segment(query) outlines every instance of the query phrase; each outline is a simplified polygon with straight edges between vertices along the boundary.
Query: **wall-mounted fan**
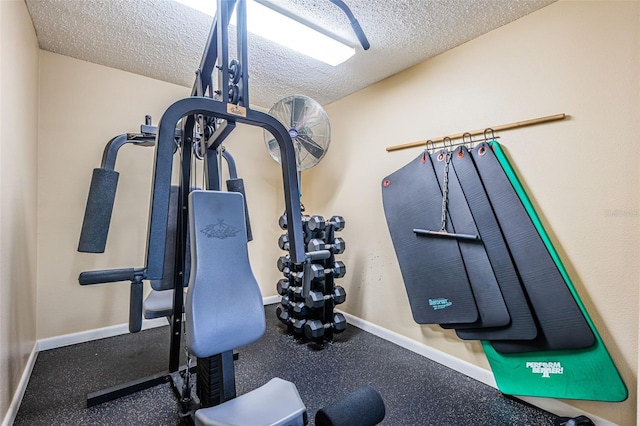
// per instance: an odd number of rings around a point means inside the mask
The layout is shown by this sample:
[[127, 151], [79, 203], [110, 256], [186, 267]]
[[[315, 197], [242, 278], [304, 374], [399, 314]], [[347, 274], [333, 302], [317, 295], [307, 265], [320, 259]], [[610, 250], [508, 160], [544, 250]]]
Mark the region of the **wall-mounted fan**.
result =
[[[294, 95], [282, 99], [274, 104], [268, 113], [280, 121], [288, 130], [294, 144], [298, 171], [306, 170], [316, 165], [325, 155], [330, 143], [330, 123], [326, 113], [318, 102], [306, 96], [300, 95]], [[281, 162], [278, 143], [270, 132], [264, 131], [264, 137], [267, 148], [272, 158], [279, 163]]]

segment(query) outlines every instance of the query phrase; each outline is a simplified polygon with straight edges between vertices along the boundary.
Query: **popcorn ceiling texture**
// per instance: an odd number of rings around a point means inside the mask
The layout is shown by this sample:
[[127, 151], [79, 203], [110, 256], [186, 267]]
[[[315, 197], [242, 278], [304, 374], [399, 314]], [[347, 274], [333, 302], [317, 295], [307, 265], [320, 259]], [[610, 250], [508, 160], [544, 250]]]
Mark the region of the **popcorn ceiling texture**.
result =
[[[253, 35], [248, 34], [249, 56], [250, 100], [252, 104], [268, 108], [281, 98], [293, 94], [306, 94], [324, 105], [332, 102], [550, 4], [556, 0], [388, 0], [382, 1], [346, 0], [372, 45], [368, 51], [363, 51], [343, 12], [328, 0], [273, 0], [276, 5], [356, 47], [356, 55], [344, 63], [333, 67]], [[170, 0], [26, 0], [41, 49], [188, 87], [193, 86], [195, 71], [199, 65], [212, 21], [211, 17]], [[235, 37], [231, 36], [230, 46], [235, 46]]]

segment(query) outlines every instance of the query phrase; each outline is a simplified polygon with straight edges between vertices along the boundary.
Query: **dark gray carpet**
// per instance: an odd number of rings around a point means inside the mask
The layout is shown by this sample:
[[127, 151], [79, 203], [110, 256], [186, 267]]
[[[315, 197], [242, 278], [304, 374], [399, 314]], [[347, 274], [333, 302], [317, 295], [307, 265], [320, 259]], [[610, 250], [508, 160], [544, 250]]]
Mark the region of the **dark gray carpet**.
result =
[[[262, 385], [275, 376], [294, 382], [307, 407], [311, 426], [316, 410], [365, 384], [377, 388], [385, 401], [387, 412], [383, 425], [552, 425], [555, 417], [549, 413], [505, 397], [498, 391], [468, 377], [352, 326], [336, 337], [336, 341], [323, 349], [301, 343], [286, 335], [285, 327], [275, 318], [275, 305], [266, 306], [267, 332], [261, 340], [240, 350], [240, 357], [236, 364], [237, 393], [242, 394]], [[169, 384], [163, 384], [127, 397], [87, 409], [84, 401], [87, 393], [160, 372], [167, 368], [169, 333], [168, 326], [131, 334], [40, 352], [14, 425], [182, 425], [190, 423], [178, 418], [177, 404]]]

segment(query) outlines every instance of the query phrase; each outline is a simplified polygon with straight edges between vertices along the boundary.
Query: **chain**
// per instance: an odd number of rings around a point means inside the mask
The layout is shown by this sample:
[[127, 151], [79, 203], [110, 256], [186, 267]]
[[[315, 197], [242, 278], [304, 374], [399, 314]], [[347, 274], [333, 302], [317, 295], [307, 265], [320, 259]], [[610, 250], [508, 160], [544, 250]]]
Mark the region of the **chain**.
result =
[[448, 203], [449, 179], [449, 167], [452, 155], [451, 151], [447, 150], [445, 155], [445, 163], [443, 181], [443, 190], [442, 188], [443, 195], [442, 199], [441, 222], [441, 227], [440, 232], [446, 232], [447, 207]]
[[186, 335], [186, 321], [182, 321], [182, 328], [183, 346], [186, 358], [186, 369], [184, 372], [183, 381], [182, 397], [181, 399], [186, 402], [191, 400], [191, 366], [192, 360], [191, 355], [188, 349]]

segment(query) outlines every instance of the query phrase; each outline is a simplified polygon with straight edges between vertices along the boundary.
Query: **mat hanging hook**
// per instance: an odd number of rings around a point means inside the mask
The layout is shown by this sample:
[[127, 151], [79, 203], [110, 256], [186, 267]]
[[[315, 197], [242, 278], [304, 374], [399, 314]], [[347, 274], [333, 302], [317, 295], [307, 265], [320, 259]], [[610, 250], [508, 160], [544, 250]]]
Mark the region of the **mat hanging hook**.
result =
[[[473, 140], [472, 135], [470, 132], [466, 132], [462, 134], [462, 145], [466, 146], [469, 150], [472, 150], [474, 141]], [[467, 142], [466, 137], [470, 138], [469, 139]]]
[[434, 150], [434, 144], [432, 140], [427, 140], [425, 145], [425, 149], [422, 155], [421, 163], [422, 161], [423, 165], [427, 160], [427, 156], [430, 156]]
[[[495, 136], [494, 130], [491, 128], [486, 128], [483, 135], [485, 141], [495, 140], [496, 137]], [[490, 131], [491, 139], [489, 139], [487, 135], [488, 135]]]
[[426, 141], [425, 146], [425, 150], [429, 155], [433, 154], [434, 151], [435, 153], [435, 145], [433, 141], [433, 140], [430, 139]]
[[442, 140], [443, 148], [448, 152], [446, 153], [450, 153], [452, 148], [453, 148], [453, 144], [452, 140], [449, 136], [445, 136]]

